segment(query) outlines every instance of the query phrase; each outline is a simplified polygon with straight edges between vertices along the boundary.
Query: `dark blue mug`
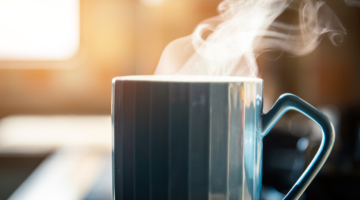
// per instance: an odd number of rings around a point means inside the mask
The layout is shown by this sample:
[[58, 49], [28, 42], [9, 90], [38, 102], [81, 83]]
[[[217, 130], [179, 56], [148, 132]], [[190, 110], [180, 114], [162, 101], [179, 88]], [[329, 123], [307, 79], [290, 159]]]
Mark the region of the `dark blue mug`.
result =
[[334, 143], [335, 135], [333, 125], [327, 117], [316, 109], [295, 95], [289, 94], [282, 95], [268, 113], [262, 114], [263, 90], [263, 80], [255, 78], [200, 76], [129, 76], [114, 78], [113, 83], [112, 102], [113, 150], [113, 199], [122, 200], [144, 199], [162, 200], [189, 199], [196, 200], [209, 199], [216, 200], [249, 199], [261, 200], [262, 154], [262, 140], [283, 114], [290, 110], [295, 110], [305, 115], [317, 123], [323, 131], [322, 143], [317, 153], [307, 168], [284, 199], [298, 199], [313, 179], [323, 165], [330, 153]]

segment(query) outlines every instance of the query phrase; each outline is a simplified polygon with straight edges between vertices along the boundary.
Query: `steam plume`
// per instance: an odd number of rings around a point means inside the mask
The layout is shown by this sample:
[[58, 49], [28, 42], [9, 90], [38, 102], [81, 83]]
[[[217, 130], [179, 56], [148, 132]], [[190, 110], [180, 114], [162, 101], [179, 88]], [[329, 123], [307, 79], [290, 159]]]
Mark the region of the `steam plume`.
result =
[[[326, 5], [324, 1], [306, 0], [225, 0], [219, 4], [218, 9], [219, 15], [215, 17], [208, 19], [199, 24], [192, 35], [178, 39], [170, 43], [165, 49], [162, 55], [157, 68], [154, 74], [161, 75], [207, 75], [230, 76], [257, 77], [258, 69], [256, 61], [257, 56], [265, 51], [277, 50], [285, 51], [297, 56], [308, 54], [316, 48], [324, 34], [328, 37], [335, 45], [342, 41], [346, 32], [342, 24], [330, 8]], [[278, 18], [285, 10], [296, 11], [298, 18], [298, 22], [293, 24], [286, 23], [278, 20]], [[359, 1], [350, 0], [346, 0], [346, 3], [354, 5], [359, 4]]]

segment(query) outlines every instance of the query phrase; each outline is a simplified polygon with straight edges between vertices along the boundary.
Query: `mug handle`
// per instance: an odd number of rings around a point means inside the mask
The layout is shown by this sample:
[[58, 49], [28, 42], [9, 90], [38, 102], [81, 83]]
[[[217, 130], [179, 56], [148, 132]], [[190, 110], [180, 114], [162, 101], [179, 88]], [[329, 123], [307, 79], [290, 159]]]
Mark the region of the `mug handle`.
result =
[[335, 138], [335, 133], [333, 125], [329, 119], [325, 115], [309, 104], [300, 98], [292, 94], [282, 94], [279, 98], [269, 112], [265, 114], [262, 114], [261, 120], [262, 130], [262, 137], [266, 136], [266, 135], [280, 118], [289, 110], [294, 110], [299, 112], [311, 119], [319, 125], [322, 130], [322, 139], [320, 147], [318, 151], [309, 165], [291, 189], [284, 198], [283, 200], [294, 200], [299, 198], [317, 174], [321, 168], [328, 157], [331, 151], [334, 144]]

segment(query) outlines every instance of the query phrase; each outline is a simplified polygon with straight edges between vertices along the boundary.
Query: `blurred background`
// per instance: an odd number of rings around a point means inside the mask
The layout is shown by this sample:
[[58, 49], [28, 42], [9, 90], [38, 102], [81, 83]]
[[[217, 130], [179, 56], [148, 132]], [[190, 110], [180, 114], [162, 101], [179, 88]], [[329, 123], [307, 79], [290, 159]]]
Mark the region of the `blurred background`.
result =
[[[0, 199], [111, 199], [111, 81], [113, 77], [138, 74], [153, 74], [162, 52], [166, 45], [173, 40], [191, 34], [198, 23], [217, 14], [218, 0], [0, 0]], [[337, 48], [325, 37], [316, 50], [307, 56], [294, 57], [282, 52], [265, 53], [258, 58], [260, 77], [264, 79], [264, 112], [268, 110], [282, 93], [294, 93], [324, 112], [333, 122], [337, 131], [336, 143], [328, 161], [302, 197], [302, 199], [360, 199], [360, 104], [360, 8], [347, 6], [343, 1], [327, 1], [347, 30], [346, 42]], [[264, 140], [263, 198], [267, 200], [281, 199], [295, 182], [316, 152], [321, 140], [321, 131], [315, 124], [299, 114], [290, 112], [284, 116]], [[295, 20], [296, 16], [286, 13], [281, 16], [285, 20]]]

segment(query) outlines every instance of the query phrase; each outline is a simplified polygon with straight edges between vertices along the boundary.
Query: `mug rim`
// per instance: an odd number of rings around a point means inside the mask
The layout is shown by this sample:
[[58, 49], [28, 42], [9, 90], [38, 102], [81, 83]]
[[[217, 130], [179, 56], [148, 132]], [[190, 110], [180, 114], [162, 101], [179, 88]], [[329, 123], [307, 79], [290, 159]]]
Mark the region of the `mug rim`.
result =
[[259, 78], [246, 77], [226, 76], [209, 76], [189, 75], [134, 75], [130, 76], [123, 76], [114, 78], [114, 80], [133, 81], [157, 82], [188, 82], [219, 83], [242, 82], [263, 82], [263, 80]]

